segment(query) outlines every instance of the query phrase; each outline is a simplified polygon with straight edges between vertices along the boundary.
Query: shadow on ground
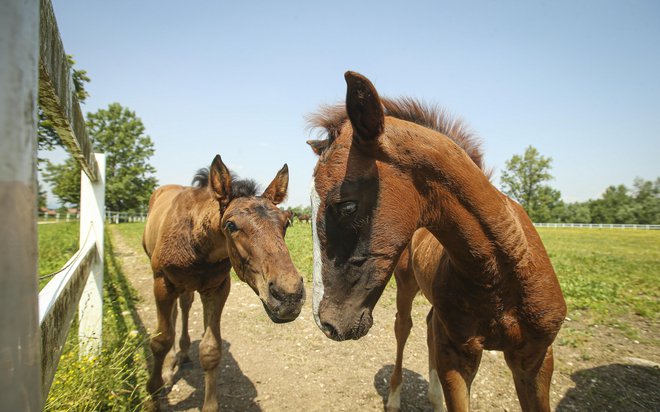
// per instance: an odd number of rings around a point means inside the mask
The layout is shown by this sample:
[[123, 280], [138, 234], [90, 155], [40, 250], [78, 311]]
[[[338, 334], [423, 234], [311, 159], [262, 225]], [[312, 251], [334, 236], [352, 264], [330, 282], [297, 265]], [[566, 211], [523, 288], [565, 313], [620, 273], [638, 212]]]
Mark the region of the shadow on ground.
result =
[[557, 406], [556, 410], [561, 412], [580, 411], [660, 411], [660, 368], [648, 366], [612, 364], [589, 369], [581, 370], [571, 375], [576, 387], [567, 391], [564, 397]]
[[[426, 378], [416, 372], [403, 368], [403, 385], [401, 393], [401, 412], [422, 412], [433, 411], [433, 408], [427, 397], [428, 389], [428, 382]], [[389, 392], [389, 383], [394, 365], [385, 365], [378, 371], [374, 377], [374, 386], [379, 394], [383, 399], [383, 408], [386, 405]]]
[[[218, 380], [218, 390], [220, 409], [230, 411], [262, 411], [256, 401], [257, 393], [255, 385], [244, 375], [230, 350], [230, 343], [223, 339], [222, 344], [223, 348]], [[200, 410], [203, 404], [205, 391], [204, 384], [204, 372], [199, 363], [199, 340], [192, 342], [189, 354], [193, 361], [177, 369], [173, 377], [171, 392], [177, 392], [177, 386], [188, 385], [194, 389], [186, 398], [178, 400], [175, 393], [170, 393], [169, 400], [161, 399], [161, 406], [163, 411], [177, 411]]]

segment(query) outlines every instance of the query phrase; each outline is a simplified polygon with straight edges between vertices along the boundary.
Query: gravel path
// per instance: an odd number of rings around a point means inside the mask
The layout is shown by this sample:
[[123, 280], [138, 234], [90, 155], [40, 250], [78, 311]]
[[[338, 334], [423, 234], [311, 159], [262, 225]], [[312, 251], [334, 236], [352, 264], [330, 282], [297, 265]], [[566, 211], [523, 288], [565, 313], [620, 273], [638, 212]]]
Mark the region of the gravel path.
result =
[[[222, 318], [223, 356], [220, 369], [219, 388], [221, 410], [229, 411], [382, 411], [387, 395], [389, 377], [393, 367], [395, 348], [393, 328], [395, 312], [395, 288], [387, 288], [374, 312], [374, 325], [367, 336], [357, 341], [335, 342], [326, 338], [316, 327], [311, 312], [311, 285], [307, 285], [308, 300], [299, 318], [293, 322], [279, 325], [271, 322], [253, 291], [241, 281], [234, 281]], [[632, 343], [608, 330], [581, 343], [589, 350], [575, 348], [570, 345], [555, 345], [555, 369], [551, 397], [552, 408], [565, 411], [607, 410], [609, 405], [592, 398], [590, 386], [597, 386], [610, 379], [614, 390], [647, 398], [629, 410], [658, 410], [660, 406], [660, 392], [657, 387], [659, 357], [655, 347]], [[414, 326], [406, 347], [404, 362], [404, 387], [402, 393], [402, 411], [431, 411], [431, 406], [426, 397], [428, 385], [425, 317], [430, 305], [418, 296], [413, 309]], [[203, 325], [200, 299], [197, 295], [190, 315], [193, 364], [175, 371], [173, 385], [163, 402], [165, 411], [195, 411], [201, 408], [204, 393], [203, 374], [198, 359], [198, 349]], [[471, 407], [477, 411], [514, 411], [519, 409], [509, 372], [500, 353], [485, 352], [479, 372], [473, 385]], [[115, 252], [121, 263], [123, 272], [141, 297], [137, 312], [149, 334], [155, 331], [155, 310], [152, 292], [152, 276], [146, 255], [130, 247], [117, 230], [111, 230]], [[564, 327], [577, 331], [584, 326], [573, 320]], [[656, 324], [645, 332], [651, 336], [658, 331]], [[627, 376], [625, 371], [631, 368], [633, 375]]]

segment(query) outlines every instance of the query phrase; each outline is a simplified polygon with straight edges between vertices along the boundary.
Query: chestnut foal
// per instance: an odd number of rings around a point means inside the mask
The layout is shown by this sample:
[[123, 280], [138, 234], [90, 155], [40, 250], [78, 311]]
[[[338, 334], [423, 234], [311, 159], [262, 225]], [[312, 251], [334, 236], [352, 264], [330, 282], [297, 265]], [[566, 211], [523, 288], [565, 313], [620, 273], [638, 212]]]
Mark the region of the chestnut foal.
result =
[[175, 335], [176, 301], [179, 296], [183, 321], [178, 362], [186, 360], [190, 342], [187, 327], [188, 315], [195, 291], [200, 293], [203, 306], [205, 331], [200, 346], [200, 363], [205, 372], [205, 388], [204, 411], [218, 411], [218, 402], [216, 390], [217, 373], [221, 352], [220, 317], [232, 283], [229, 274], [232, 265], [241, 280], [246, 282], [260, 298], [267, 313], [275, 323], [294, 321], [300, 312], [305, 299], [303, 280], [293, 264], [284, 240], [288, 219], [276, 205], [286, 198], [288, 183], [288, 168], [285, 164], [261, 196], [256, 196], [256, 184], [250, 180], [234, 180], [218, 154], [208, 173], [201, 170], [195, 178], [198, 188], [169, 185], [158, 188], [151, 196], [148, 217], [143, 238], [143, 247], [150, 258], [154, 277], [154, 293], [157, 307], [158, 329], [151, 341], [154, 365], [147, 385], [152, 398], [153, 406], [158, 409], [158, 393], [164, 384], [162, 373], [164, 358], [173, 346]]
[[432, 286], [433, 311], [430, 320], [434, 371], [441, 383], [448, 410], [469, 411], [470, 387], [478, 368], [483, 349], [503, 351], [507, 364], [512, 371], [519, 400], [523, 411], [549, 411], [549, 384], [553, 370], [552, 344], [565, 318], [566, 306], [558, 281], [541, 240], [522, 207], [498, 191], [463, 149], [447, 136], [453, 124], [442, 124], [445, 118], [413, 100], [381, 100], [370, 81], [357, 73], [347, 72], [346, 112], [336, 107], [327, 109], [312, 119], [313, 124], [325, 128], [329, 136], [327, 141], [311, 145], [321, 154], [315, 169], [312, 195], [314, 247], [313, 311], [318, 327], [329, 337], [336, 340], [358, 339], [366, 334], [373, 323], [372, 311], [402, 253], [418, 228], [426, 227], [443, 246]]

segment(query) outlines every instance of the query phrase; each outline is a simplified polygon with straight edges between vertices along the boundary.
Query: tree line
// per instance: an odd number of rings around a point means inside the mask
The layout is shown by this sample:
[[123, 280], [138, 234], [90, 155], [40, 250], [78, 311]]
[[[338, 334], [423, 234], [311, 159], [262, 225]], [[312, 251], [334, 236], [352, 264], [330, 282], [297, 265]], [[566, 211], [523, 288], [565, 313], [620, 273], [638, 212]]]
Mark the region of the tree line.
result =
[[523, 155], [515, 155], [507, 161], [501, 175], [501, 187], [503, 192], [521, 204], [535, 223], [595, 223], [618, 224], [660, 224], [660, 176], [653, 181], [636, 178], [630, 188], [622, 184], [607, 187], [599, 199], [568, 203], [561, 200], [561, 192], [553, 188], [547, 183], [553, 178], [550, 172], [552, 159], [541, 155], [535, 147], [529, 146]]

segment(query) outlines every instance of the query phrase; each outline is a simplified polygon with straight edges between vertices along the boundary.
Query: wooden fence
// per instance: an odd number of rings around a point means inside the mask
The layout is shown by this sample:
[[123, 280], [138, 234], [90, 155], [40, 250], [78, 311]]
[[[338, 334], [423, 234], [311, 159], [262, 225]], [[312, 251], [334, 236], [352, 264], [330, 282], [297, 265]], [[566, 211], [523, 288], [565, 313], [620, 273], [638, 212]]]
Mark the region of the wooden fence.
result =
[[[0, 341], [0, 389], [1, 409], [10, 411], [40, 410], [45, 402], [74, 313], [78, 310], [79, 322], [80, 352], [82, 356], [93, 356], [100, 352], [102, 331], [103, 246], [105, 158], [103, 154], [95, 154], [86, 133], [84, 118], [75, 94], [71, 72], [60, 37], [50, 0], [3, 0], [0, 4], [0, 152], [0, 226], [4, 232], [0, 239]], [[36, 202], [37, 102], [52, 121], [62, 141], [81, 167], [80, 249], [56, 276], [38, 293], [37, 224]]]

